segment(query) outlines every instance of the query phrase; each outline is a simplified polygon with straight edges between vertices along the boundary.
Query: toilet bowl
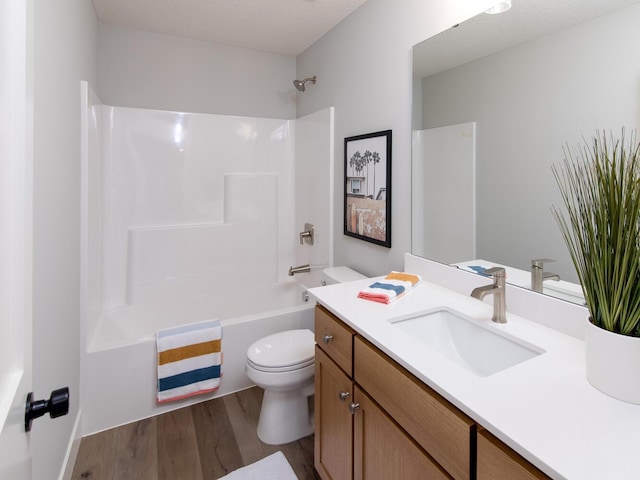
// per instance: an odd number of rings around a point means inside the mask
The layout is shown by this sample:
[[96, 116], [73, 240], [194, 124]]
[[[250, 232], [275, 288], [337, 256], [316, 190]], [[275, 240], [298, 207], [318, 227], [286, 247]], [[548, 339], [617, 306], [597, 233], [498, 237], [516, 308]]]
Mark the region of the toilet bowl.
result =
[[278, 445], [291, 442], [314, 433], [308, 398], [314, 393], [314, 333], [307, 329], [280, 332], [267, 336], [253, 343], [248, 349], [245, 372], [254, 383], [265, 390], [257, 430], [258, 438], [265, 444]]
[[[245, 372], [254, 383], [265, 390], [257, 430], [258, 437], [262, 442], [273, 445], [278, 445], [291, 442], [312, 434], [314, 430], [309, 398], [314, 392], [315, 344], [313, 332], [307, 329], [285, 331], [264, 337], [253, 343], [248, 349]], [[325, 268], [322, 273], [322, 285], [339, 283], [366, 278], [346, 266]]]

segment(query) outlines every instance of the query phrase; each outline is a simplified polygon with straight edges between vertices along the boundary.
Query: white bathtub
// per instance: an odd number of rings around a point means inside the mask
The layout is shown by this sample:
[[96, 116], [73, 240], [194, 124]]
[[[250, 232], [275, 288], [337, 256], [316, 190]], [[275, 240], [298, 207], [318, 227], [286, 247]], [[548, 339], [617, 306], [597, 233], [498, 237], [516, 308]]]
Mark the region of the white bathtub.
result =
[[[324, 277], [322, 271], [314, 271], [263, 288], [237, 289], [221, 293], [180, 299], [168, 299], [151, 305], [129, 306], [104, 312], [82, 362], [82, 396], [83, 436], [246, 388], [253, 385], [244, 373], [247, 347], [256, 340], [264, 336], [288, 329], [305, 328], [313, 329], [313, 304], [305, 300], [305, 289], [322, 285], [323, 281], [334, 283]], [[156, 359], [155, 330], [218, 317], [223, 323], [223, 376], [219, 390], [212, 394], [198, 396], [161, 406], [156, 405]]]

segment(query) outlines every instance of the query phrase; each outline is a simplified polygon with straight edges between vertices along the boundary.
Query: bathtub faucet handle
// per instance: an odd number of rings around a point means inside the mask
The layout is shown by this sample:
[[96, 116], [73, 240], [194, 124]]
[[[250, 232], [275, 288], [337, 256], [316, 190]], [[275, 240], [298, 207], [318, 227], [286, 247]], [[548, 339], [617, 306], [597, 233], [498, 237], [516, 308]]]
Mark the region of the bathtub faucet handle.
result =
[[310, 245], [314, 245], [314, 228], [313, 224], [309, 223], [305, 223], [304, 227], [304, 231], [299, 234], [300, 242], [301, 246], [305, 241]]

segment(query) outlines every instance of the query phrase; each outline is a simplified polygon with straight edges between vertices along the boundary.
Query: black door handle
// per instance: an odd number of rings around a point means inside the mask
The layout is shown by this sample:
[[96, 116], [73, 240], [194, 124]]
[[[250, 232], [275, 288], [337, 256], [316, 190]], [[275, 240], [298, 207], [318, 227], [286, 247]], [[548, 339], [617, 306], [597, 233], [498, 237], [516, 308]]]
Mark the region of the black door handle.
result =
[[55, 418], [66, 415], [69, 410], [69, 387], [63, 387], [52, 392], [49, 400], [39, 400], [33, 401], [33, 392], [30, 392], [27, 397], [25, 411], [25, 431], [30, 432], [32, 420], [40, 417], [48, 412], [51, 418]]

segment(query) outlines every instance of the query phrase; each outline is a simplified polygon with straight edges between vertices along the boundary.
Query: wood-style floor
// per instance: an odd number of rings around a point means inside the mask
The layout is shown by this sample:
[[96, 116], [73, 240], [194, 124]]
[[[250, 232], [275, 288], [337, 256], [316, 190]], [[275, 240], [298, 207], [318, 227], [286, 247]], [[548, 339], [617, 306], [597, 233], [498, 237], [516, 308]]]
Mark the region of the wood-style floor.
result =
[[313, 467], [313, 435], [295, 442], [278, 446], [265, 445], [257, 438], [256, 429], [263, 392], [258, 386], [253, 388], [102, 432], [82, 439], [71, 479], [133, 480], [214, 480], [236, 469], [261, 459], [279, 450], [283, 452], [300, 480], [314, 480], [318, 479]]

